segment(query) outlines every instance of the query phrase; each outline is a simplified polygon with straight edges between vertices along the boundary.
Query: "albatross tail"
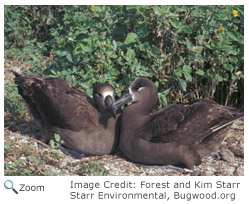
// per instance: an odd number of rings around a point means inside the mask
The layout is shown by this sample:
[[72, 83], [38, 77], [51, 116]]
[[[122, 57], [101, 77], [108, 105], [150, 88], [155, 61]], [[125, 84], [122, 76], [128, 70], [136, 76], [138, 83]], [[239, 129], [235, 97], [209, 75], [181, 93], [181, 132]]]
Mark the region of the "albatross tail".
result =
[[227, 134], [232, 124], [237, 120], [243, 117], [244, 117], [244, 113], [239, 113], [232, 118], [232, 119], [225, 121], [224, 122], [213, 127], [206, 133], [206, 137], [195, 147], [201, 158], [209, 154], [218, 150], [221, 143], [223, 141]]
[[220, 124], [211, 128], [212, 132], [214, 133], [218, 131], [223, 128], [227, 127], [228, 126], [237, 120], [243, 117], [244, 117], [244, 113], [238, 113], [235, 117], [228, 121], [225, 121], [224, 124]]

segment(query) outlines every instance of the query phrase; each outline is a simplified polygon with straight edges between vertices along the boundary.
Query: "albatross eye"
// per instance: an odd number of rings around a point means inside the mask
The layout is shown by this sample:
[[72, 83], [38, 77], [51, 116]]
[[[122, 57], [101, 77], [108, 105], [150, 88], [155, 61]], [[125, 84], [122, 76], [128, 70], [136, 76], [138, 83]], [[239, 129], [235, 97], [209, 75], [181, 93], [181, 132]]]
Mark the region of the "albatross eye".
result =
[[136, 86], [135, 86], [134, 89], [136, 91], [137, 91], [142, 87]]

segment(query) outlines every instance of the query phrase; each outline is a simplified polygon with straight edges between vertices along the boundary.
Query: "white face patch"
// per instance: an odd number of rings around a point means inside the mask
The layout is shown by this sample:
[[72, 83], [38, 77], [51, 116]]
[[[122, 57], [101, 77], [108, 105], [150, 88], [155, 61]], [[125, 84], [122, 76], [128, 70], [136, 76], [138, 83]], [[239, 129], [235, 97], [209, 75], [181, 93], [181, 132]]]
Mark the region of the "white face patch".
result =
[[141, 87], [137, 90], [140, 91], [146, 87]]
[[107, 96], [111, 96], [114, 100], [114, 93], [111, 91], [106, 91], [104, 93], [103, 91], [103, 96], [104, 100]]
[[131, 89], [131, 87], [129, 87], [129, 93], [130, 93], [132, 97], [132, 101], [135, 101], [135, 97]]

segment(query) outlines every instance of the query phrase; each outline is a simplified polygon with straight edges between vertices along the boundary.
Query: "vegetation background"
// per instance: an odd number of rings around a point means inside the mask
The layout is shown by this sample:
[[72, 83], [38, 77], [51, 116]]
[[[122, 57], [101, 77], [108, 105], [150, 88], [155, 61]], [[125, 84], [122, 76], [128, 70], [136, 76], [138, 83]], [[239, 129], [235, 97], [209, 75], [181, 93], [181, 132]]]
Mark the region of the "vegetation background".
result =
[[[147, 77], [153, 80], [159, 91], [159, 108], [170, 103], [185, 102], [192, 98], [207, 98], [212, 99], [221, 104], [235, 106], [243, 109], [244, 101], [244, 6], [238, 6], [113, 6], [15, 6], [7, 5], [4, 10], [4, 32], [5, 60], [20, 61], [31, 64], [28, 68], [22, 67], [21, 72], [30, 75], [55, 76], [64, 78], [75, 86], [84, 89], [91, 97], [92, 93], [92, 85], [97, 82], [107, 82], [114, 86], [118, 97], [136, 77]], [[14, 84], [5, 83], [5, 120], [19, 119], [24, 106]]]

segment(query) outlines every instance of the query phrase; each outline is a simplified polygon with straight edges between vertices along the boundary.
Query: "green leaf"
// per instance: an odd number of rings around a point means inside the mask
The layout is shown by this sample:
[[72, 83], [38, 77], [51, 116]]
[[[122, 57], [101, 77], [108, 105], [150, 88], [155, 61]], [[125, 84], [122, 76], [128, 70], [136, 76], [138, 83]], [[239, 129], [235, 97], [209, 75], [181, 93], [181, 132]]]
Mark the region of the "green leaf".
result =
[[16, 163], [18, 165], [19, 165], [27, 160], [25, 159], [27, 158], [23, 159], [19, 158], [21, 159], [16, 160], [15, 164]]
[[116, 50], [117, 48], [117, 44], [115, 40], [114, 39], [112, 43], [113, 45], [113, 49]]
[[159, 85], [159, 82], [157, 80], [155, 83], [156, 88], [158, 89]]
[[136, 42], [137, 36], [137, 34], [135, 33], [128, 33], [128, 34], [124, 42], [124, 44], [128, 44]]
[[170, 92], [170, 88], [168, 89], [167, 89], [159, 93], [158, 92], [158, 96], [160, 104], [161, 105], [168, 105], [168, 101], [166, 97], [169, 93]]
[[230, 61], [234, 63], [238, 63], [238, 58], [233, 56], [231, 56], [230, 59]]
[[55, 133], [54, 136], [55, 141], [58, 142], [62, 139], [61, 138], [60, 135]]
[[228, 34], [228, 35], [232, 40], [237, 41], [238, 41], [238, 39], [235, 33], [231, 31], [230, 31], [226, 33]]
[[55, 148], [55, 144], [54, 140], [51, 139], [50, 142], [49, 142], [52, 148]]
[[10, 145], [12, 144], [8, 141], [4, 141], [4, 149], [5, 151], [9, 151], [10, 149]]
[[187, 85], [186, 81], [182, 79], [178, 79], [178, 81], [180, 88], [184, 91], [186, 91]]
[[187, 48], [192, 49], [194, 46], [187, 38], [186, 41]]
[[54, 54], [60, 56], [66, 56], [67, 52], [65, 51], [58, 50], [54, 50]]
[[133, 49], [130, 48], [129, 47], [125, 56], [125, 59], [129, 62], [133, 61], [133, 60], [135, 57], [135, 53]]
[[197, 69], [195, 73], [198, 75], [203, 76], [205, 73], [203, 70], [199, 69], [198, 70]]
[[55, 77], [57, 74], [55, 70], [54, 69], [50, 69], [52, 70], [49, 70]]
[[232, 30], [231, 30], [227, 32], [227, 35], [233, 40], [239, 42], [244, 42], [244, 36], [239, 33], [239, 32]]
[[181, 77], [182, 75], [182, 70], [176, 69], [175, 68], [174, 73], [177, 77]]
[[152, 73], [141, 70], [140, 69], [137, 73], [139, 76], [144, 77], [150, 77], [154, 75]]
[[173, 27], [178, 28], [180, 24], [180, 23], [176, 18], [172, 18], [171, 17], [170, 22]]
[[184, 71], [190, 73], [192, 70], [192, 68], [188, 65], [184, 65], [183, 68]]
[[66, 78], [66, 80], [70, 83], [72, 83], [72, 77], [70, 73], [67, 73]]
[[32, 156], [28, 156], [28, 160], [31, 162], [39, 163], [37, 162], [39, 162], [38, 158], [35, 157], [31, 155]]
[[218, 81], [218, 82], [222, 82], [223, 81], [223, 77], [219, 74], [216, 74], [215, 77]]
[[57, 174], [51, 170], [45, 170], [44, 172], [44, 176], [53, 176]]
[[238, 53], [237, 50], [235, 46], [227, 45], [223, 45], [223, 43], [220, 47], [225, 51], [230, 54], [235, 55], [239, 54]]
[[169, 94], [171, 88], [169, 88], [167, 89], [162, 92], [161, 93], [166, 96]]
[[229, 74], [227, 73], [226, 72], [223, 76], [224, 80], [228, 80], [229, 78]]
[[192, 29], [191, 31], [190, 27], [186, 26], [182, 26], [181, 29], [184, 33], [191, 34], [192, 34]]
[[159, 97], [160, 105], [163, 105], [161, 106], [166, 105], [168, 104], [168, 102], [166, 96], [163, 94], [159, 93], [158, 95]]
[[230, 64], [224, 64], [225, 69], [228, 71], [232, 71], [233, 70], [233, 66]]
[[205, 42], [204, 45], [206, 47], [210, 49], [212, 49], [212, 47], [210, 46], [211, 45]]
[[88, 53], [88, 52], [92, 52], [92, 48], [90, 46], [82, 45], [84, 44], [79, 44], [79, 46], [80, 46], [82, 51]]
[[232, 74], [232, 79], [233, 81], [237, 80], [237, 76], [234, 74]]
[[68, 40], [71, 41], [75, 41], [73, 38], [69, 37]]
[[191, 82], [192, 81], [192, 77], [190, 73], [186, 72], [184, 72], [184, 77], [185, 75], [186, 80]]
[[148, 34], [148, 28], [144, 25], [146, 24], [141, 24], [139, 27], [138, 34], [140, 38], [143, 38], [147, 36]]
[[108, 73], [112, 76], [117, 76], [121, 73], [119, 71], [113, 68], [114, 69], [109, 70]]
[[72, 56], [69, 52], [68, 54], [67, 52], [66, 57], [70, 62], [73, 62], [72, 57]]
[[197, 54], [201, 54], [203, 47], [204, 46], [195, 46], [194, 48], [193, 46], [193, 51]]

